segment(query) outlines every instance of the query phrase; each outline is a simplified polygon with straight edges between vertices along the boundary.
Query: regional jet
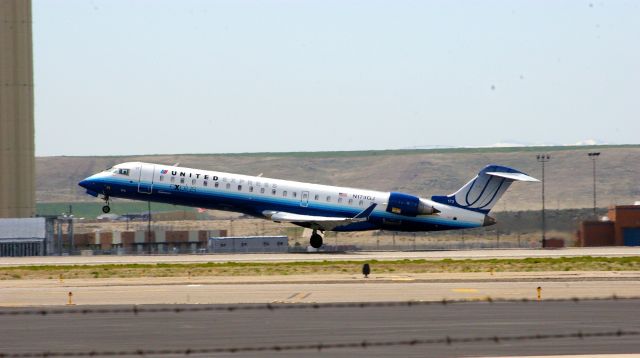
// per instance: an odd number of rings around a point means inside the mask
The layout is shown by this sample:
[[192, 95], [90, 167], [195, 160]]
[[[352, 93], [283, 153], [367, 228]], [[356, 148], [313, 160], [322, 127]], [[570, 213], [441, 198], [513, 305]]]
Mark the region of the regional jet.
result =
[[326, 231], [342, 231], [387, 230], [412, 232], [463, 229], [494, 225], [496, 220], [487, 214], [514, 181], [534, 182], [538, 180], [520, 171], [505, 166], [488, 165], [459, 190], [449, 195], [433, 196], [426, 198], [399, 192], [387, 192], [307, 183], [165, 165], [139, 162], [129, 162], [120, 164], [82, 180], [79, 184], [89, 194], [106, 201], [102, 209], [107, 214], [110, 210], [110, 198], [114, 197], [237, 212], [282, 223], [290, 223], [313, 230], [309, 245], [319, 249], [323, 243], [322, 233]]

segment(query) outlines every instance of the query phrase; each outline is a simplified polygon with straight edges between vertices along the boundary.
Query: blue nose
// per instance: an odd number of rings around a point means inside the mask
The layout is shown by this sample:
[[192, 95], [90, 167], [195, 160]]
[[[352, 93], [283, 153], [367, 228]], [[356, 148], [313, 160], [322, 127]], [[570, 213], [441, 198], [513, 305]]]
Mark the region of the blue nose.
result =
[[84, 179], [78, 183], [78, 185], [86, 189], [89, 189], [91, 182], [90, 180]]

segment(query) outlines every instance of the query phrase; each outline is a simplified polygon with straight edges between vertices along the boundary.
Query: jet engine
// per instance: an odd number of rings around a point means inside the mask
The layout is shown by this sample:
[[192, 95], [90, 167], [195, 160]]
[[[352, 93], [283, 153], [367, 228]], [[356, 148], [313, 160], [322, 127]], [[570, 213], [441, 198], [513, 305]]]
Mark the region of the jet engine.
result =
[[414, 217], [420, 215], [430, 215], [439, 213], [440, 211], [436, 209], [431, 205], [428, 204], [425, 199], [424, 199], [408, 194], [396, 192], [392, 192], [390, 195], [386, 211], [395, 214]]

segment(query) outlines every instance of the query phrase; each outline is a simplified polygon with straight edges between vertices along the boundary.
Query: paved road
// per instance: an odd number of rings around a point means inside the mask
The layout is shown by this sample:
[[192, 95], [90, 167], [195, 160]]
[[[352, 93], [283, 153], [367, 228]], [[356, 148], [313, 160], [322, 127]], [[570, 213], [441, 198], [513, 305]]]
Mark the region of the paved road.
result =
[[73, 292], [73, 302], [78, 305], [145, 304], [220, 304], [253, 303], [310, 303], [341, 302], [428, 301], [439, 301], [443, 299], [465, 299], [476, 300], [490, 298], [523, 299], [537, 299], [537, 287], [542, 287], [542, 299], [557, 298], [623, 296], [640, 297], [640, 284], [637, 279], [619, 280], [559, 281], [520, 281], [420, 282], [403, 281], [379, 282], [361, 279], [354, 282], [328, 283], [300, 283], [296, 282], [270, 283], [231, 283], [209, 284], [200, 283], [178, 284], [154, 283], [151, 278], [147, 283], [113, 284], [101, 285], [97, 282], [89, 285], [81, 285], [71, 282], [60, 284], [53, 280], [40, 285], [28, 281], [5, 281], [0, 283], [0, 306], [8, 307], [61, 305], [67, 302], [69, 292]]
[[80, 264], [85, 265], [98, 264], [139, 263], [186, 263], [209, 262], [283, 262], [306, 261], [359, 260], [363, 261], [378, 260], [427, 259], [479, 259], [502, 258], [553, 257], [597, 256], [612, 257], [640, 256], [640, 247], [600, 247], [596, 248], [571, 248], [547, 250], [537, 249], [495, 249], [473, 250], [424, 251], [412, 252], [360, 252], [338, 253], [304, 253], [282, 254], [228, 254], [141, 256], [62, 256], [3, 258], [0, 266], [41, 265], [67, 265]]
[[[560, 334], [581, 331], [585, 333], [600, 331], [640, 330], [639, 318], [640, 300], [617, 301], [547, 302], [513, 303], [474, 303], [401, 307], [296, 309], [284, 310], [243, 310], [226, 312], [110, 314], [26, 316], [1, 316], [0, 333], [0, 353], [109, 350], [170, 349], [271, 346], [293, 344], [338, 343], [410, 340], [415, 339], [438, 339], [446, 337], [486, 337], [510, 335]], [[640, 353], [640, 344], [636, 335], [631, 337], [571, 338], [551, 340], [531, 340], [516, 342], [489, 342], [380, 347], [336, 349], [289, 352], [239, 353], [215, 355], [227, 357], [307, 356], [316, 357], [352, 357], [360, 354], [369, 357], [442, 357], [465, 356], [504, 356], [558, 354], [613, 353]]]

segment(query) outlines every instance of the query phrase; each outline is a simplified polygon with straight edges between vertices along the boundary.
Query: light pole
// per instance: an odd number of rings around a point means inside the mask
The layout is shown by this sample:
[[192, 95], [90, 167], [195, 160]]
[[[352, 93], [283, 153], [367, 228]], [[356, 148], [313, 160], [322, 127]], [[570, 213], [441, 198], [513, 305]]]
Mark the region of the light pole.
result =
[[593, 166], [593, 212], [594, 218], [596, 215], [596, 160], [597, 158], [600, 154], [600, 152], [589, 152], [588, 155], [591, 160], [592, 160]]
[[537, 154], [536, 157], [537, 161], [541, 163], [542, 167], [542, 225], [542, 248], [546, 248], [546, 229], [545, 206], [545, 163], [550, 160], [550, 154]]

